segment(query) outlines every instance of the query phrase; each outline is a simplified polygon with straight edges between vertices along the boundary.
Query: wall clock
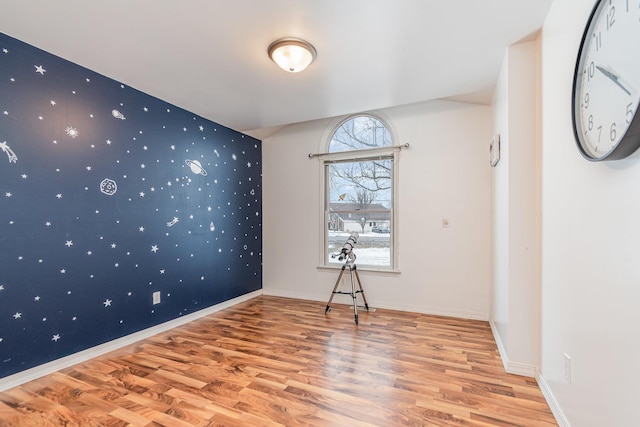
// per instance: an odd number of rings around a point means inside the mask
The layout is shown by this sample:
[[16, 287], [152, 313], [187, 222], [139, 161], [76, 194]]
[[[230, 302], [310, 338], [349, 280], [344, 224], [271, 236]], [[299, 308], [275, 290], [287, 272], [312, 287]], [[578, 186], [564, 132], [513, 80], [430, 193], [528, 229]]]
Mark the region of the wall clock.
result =
[[637, 111], [640, 98], [640, 0], [597, 0], [584, 31], [578, 55], [573, 82], [572, 117], [574, 133], [579, 150], [586, 159], [593, 161], [621, 159], [633, 153], [640, 145], [640, 115]]

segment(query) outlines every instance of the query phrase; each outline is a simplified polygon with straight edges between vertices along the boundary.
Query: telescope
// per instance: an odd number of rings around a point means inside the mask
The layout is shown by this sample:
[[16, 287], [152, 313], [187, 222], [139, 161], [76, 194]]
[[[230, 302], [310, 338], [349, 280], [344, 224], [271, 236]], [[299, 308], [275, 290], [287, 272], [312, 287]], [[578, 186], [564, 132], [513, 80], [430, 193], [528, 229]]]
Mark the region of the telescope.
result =
[[[346, 260], [343, 265], [334, 287], [330, 298], [325, 309], [325, 315], [330, 311], [333, 298], [336, 294], [343, 294], [350, 295], [353, 300], [354, 317], [356, 325], [358, 325], [357, 298], [357, 294], [361, 294], [364, 304], [364, 308], [369, 312], [369, 307], [365, 297], [363, 288], [355, 264], [356, 256], [353, 250], [359, 236], [357, 232], [353, 232], [347, 240], [340, 251], [331, 255], [333, 259], [337, 256], [340, 261]], [[337, 290], [344, 273], [347, 268], [349, 269], [351, 281], [351, 291], [347, 291]], [[357, 279], [358, 288], [356, 288], [356, 281]]]
[[350, 236], [345, 243], [342, 248], [338, 255], [338, 260], [341, 261], [348, 257], [353, 257], [355, 261], [355, 254], [352, 253], [353, 247], [356, 245], [359, 235], [356, 231], [350, 235]]

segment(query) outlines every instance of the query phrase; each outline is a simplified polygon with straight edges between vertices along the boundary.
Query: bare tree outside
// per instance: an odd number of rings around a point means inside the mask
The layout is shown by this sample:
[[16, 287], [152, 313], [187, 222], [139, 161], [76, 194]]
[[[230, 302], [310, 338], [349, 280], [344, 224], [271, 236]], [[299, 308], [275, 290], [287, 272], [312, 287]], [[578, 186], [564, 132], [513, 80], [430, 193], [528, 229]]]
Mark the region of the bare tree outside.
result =
[[[391, 145], [391, 137], [387, 128], [381, 121], [369, 116], [358, 116], [343, 123], [334, 134], [330, 146], [330, 151], [335, 152], [383, 147]], [[365, 190], [370, 193], [374, 193], [391, 189], [391, 162], [387, 159], [381, 160], [371, 159], [371, 161], [346, 163], [340, 168], [331, 168], [336, 177], [351, 183], [359, 189]]]
[[360, 189], [356, 191], [356, 196], [349, 195], [349, 201], [356, 204], [358, 207], [358, 209], [365, 210], [375, 201], [376, 197], [375, 192], [371, 192], [366, 189]]
[[336, 131], [333, 135], [330, 145], [329, 152], [335, 152], [348, 151], [382, 147], [391, 145], [391, 137], [387, 128], [382, 122], [375, 118], [370, 116], [358, 116], [345, 121]]
[[360, 211], [359, 213], [360, 217], [358, 222], [361, 227], [361, 232], [364, 233], [366, 224], [368, 220], [367, 215], [370, 207], [375, 200], [376, 194], [375, 192], [371, 192], [363, 188], [359, 188], [356, 192], [355, 196], [350, 194], [348, 197], [349, 201], [356, 205], [356, 209]]

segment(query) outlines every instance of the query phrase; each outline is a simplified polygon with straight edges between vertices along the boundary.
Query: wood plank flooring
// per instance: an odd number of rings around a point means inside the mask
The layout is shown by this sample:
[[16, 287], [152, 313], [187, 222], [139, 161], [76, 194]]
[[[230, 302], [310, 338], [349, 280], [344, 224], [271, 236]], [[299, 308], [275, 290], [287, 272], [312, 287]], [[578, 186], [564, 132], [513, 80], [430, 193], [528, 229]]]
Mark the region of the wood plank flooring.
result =
[[275, 297], [261, 296], [117, 351], [0, 393], [0, 426], [354, 426], [553, 426], [557, 425], [534, 379], [505, 374], [488, 322], [484, 322], [378, 309], [374, 312], [359, 311], [359, 325], [355, 327], [352, 308], [334, 303], [330, 312], [324, 315], [325, 303]]

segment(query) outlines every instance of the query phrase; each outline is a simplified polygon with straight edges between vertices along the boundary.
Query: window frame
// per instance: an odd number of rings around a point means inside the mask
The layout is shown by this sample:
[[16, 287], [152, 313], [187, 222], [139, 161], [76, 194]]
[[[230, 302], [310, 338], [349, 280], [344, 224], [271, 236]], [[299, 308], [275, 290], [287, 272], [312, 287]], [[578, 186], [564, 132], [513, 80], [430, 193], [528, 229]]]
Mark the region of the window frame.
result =
[[[399, 152], [401, 147], [393, 144], [396, 140], [395, 133], [389, 122], [378, 115], [365, 113], [347, 116], [328, 129], [323, 139], [323, 152], [318, 156], [320, 167], [321, 202], [320, 207], [320, 227], [321, 233], [319, 257], [319, 268], [334, 269], [340, 269], [343, 265], [329, 262], [328, 241], [329, 234], [327, 225], [329, 218], [330, 194], [328, 169], [331, 164], [352, 161], [356, 162], [360, 161], [375, 160], [386, 158], [390, 160], [392, 166], [391, 181], [391, 201], [389, 225], [390, 229], [390, 265], [381, 266], [357, 263], [358, 270], [399, 273], [398, 256], [398, 200]], [[347, 122], [358, 117], [370, 117], [382, 123], [389, 133], [392, 145], [355, 150], [329, 152], [331, 141], [336, 131]]]

